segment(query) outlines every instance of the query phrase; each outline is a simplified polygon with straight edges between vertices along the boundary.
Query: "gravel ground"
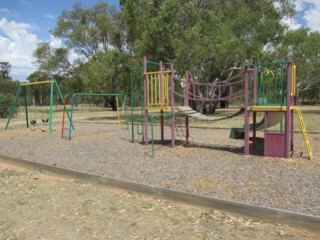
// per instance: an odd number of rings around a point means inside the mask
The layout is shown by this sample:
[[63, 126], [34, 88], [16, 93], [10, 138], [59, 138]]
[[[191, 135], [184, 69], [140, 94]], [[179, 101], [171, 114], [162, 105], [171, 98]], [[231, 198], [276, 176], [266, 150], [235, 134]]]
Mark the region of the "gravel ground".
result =
[[114, 239], [159, 240], [210, 239], [231, 240], [248, 239], [271, 240], [299, 240], [303, 239], [308, 240], [320, 239], [319, 234], [283, 225], [276, 224], [225, 214], [217, 211], [189, 206], [174, 202], [170, 202], [131, 192], [123, 191], [95, 184], [85, 183], [66, 178], [43, 174], [33, 170], [26, 171], [13, 166], [0, 164], [0, 191], [1, 195], [0, 202], [0, 239], [31, 240], [40, 239], [75, 239], [79, 240], [92, 239], [99, 240]]
[[[319, 134], [308, 134], [313, 150], [314, 161], [309, 161], [301, 132], [295, 135], [295, 152], [291, 159], [261, 157], [256, 155], [243, 156], [243, 140], [228, 139], [230, 129], [206, 129], [197, 128], [191, 129], [191, 133], [193, 142], [189, 145], [179, 144], [174, 148], [162, 145], [156, 140], [155, 153], [155, 158], [151, 157], [151, 145], [145, 147], [138, 139], [135, 143], [131, 143], [131, 131], [119, 130], [116, 124], [101, 124], [77, 123], [77, 131], [74, 131], [74, 137], [70, 142], [60, 138], [60, 126], [54, 126], [54, 131], [51, 135], [45, 130], [46, 126], [33, 130], [15, 127], [14, 129], [0, 133], [0, 154], [95, 174], [112, 177], [163, 187], [258, 205], [283, 209], [306, 214], [320, 216], [320, 153], [316, 146], [320, 139]], [[158, 129], [156, 129], [156, 139], [159, 139], [158, 134]], [[169, 138], [167, 131], [165, 136]]]

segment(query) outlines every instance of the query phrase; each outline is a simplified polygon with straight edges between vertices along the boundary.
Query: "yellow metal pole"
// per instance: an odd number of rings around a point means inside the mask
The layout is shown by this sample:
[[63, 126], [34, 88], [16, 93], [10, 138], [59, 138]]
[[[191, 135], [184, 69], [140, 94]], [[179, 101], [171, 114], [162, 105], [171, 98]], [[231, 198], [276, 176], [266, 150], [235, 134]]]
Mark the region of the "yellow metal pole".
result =
[[171, 70], [166, 70], [168, 71], [160, 71], [148, 72], [144, 73], [147, 75], [162, 74], [166, 74], [171, 73]]
[[36, 82], [28, 83], [22, 83], [21, 86], [22, 86], [37, 85], [51, 83], [51, 80], [47, 80], [47, 81]]
[[152, 107], [154, 104], [154, 95], [153, 93], [154, 89], [155, 75], [151, 75], [151, 79], [150, 84], [151, 84], [149, 89], [150, 95], [149, 102]]
[[164, 78], [164, 97], [166, 105], [166, 108], [170, 107], [169, 106], [169, 74], [167, 73]]

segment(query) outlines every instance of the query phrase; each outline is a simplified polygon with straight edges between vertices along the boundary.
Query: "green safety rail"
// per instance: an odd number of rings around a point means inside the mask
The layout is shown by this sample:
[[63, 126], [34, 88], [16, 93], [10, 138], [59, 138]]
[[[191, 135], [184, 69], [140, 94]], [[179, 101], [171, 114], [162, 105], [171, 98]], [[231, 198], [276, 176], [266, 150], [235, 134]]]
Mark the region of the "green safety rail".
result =
[[[135, 122], [134, 117], [134, 88], [137, 84], [138, 85], [140, 89], [140, 100], [141, 110], [140, 108], [141, 114], [140, 119], [136, 122], [137, 127], [137, 131], [138, 135], [140, 135], [144, 136], [144, 112], [143, 108], [144, 104], [143, 91], [143, 80], [144, 82], [143, 75], [143, 71], [142, 67], [138, 67], [140, 68], [131, 68], [130, 71], [130, 96], [131, 114], [132, 134], [132, 141], [133, 143], [135, 138], [134, 133], [134, 126]], [[138, 77], [140, 82], [136, 83], [135, 83], [134, 79]], [[139, 130], [139, 126], [141, 126], [141, 130]]]
[[272, 62], [268, 63], [250, 64], [249, 67], [250, 70], [249, 75], [249, 90], [250, 94], [249, 105], [252, 106], [282, 106], [286, 105], [287, 67], [288, 62]]

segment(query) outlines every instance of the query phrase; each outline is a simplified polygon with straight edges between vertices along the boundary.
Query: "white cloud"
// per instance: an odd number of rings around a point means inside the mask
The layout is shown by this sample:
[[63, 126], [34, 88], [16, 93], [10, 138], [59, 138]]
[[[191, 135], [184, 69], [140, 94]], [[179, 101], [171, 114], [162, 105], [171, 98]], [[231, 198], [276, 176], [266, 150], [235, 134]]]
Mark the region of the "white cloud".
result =
[[319, 19], [320, 13], [320, 0], [295, 0], [296, 11], [302, 13], [303, 16], [302, 17], [306, 22], [306, 26], [310, 28], [313, 31], [320, 31], [320, 23]]
[[[31, 32], [33, 27], [28, 24], [24, 23], [18, 23], [14, 21], [9, 21], [5, 18], [0, 18], [0, 50], [1, 54], [0, 56], [0, 60], [8, 62], [12, 65], [11, 76], [15, 79], [19, 76], [23, 75], [25, 79], [29, 74], [35, 70], [35, 66], [33, 66], [32, 61], [32, 55], [35, 48], [38, 42], [37, 36]], [[24, 80], [23, 78], [18, 80]]]
[[23, 0], [19, 0], [20, 3], [24, 5], [29, 5], [31, 3], [29, 1]]
[[0, 13], [6, 13], [6, 14], [10, 13], [10, 10], [6, 8], [0, 8]]
[[305, 5], [303, 0], [296, 0], [295, 3], [295, 10], [298, 12], [303, 11], [305, 7]]
[[[16, 22], [17, 21], [9, 21], [4, 17], [0, 19], [0, 61], [8, 62], [12, 65], [10, 75], [15, 80], [25, 81], [28, 76], [37, 69], [33, 62], [35, 59], [33, 57], [33, 53], [37, 46], [41, 41], [33, 32], [36, 28], [29, 24]], [[49, 43], [52, 48], [58, 48], [63, 47], [63, 43], [61, 39], [55, 38], [51, 35], [50, 36]], [[71, 60], [77, 59], [78, 55], [72, 51], [69, 56]]]
[[288, 26], [290, 27], [288, 28], [293, 30], [297, 29], [301, 27], [301, 24], [298, 23], [297, 20], [296, 20], [293, 18], [285, 18], [287, 19], [283, 19], [282, 22]]
[[0, 8], [0, 12], [2, 15], [3, 16], [16, 16], [18, 15], [17, 11], [6, 9], [8, 8]]
[[43, 16], [51, 20], [56, 20], [57, 18], [57, 17], [51, 14], [46, 14]]
[[319, 1], [313, 0], [315, 1], [308, 1], [313, 3], [313, 7], [305, 11], [304, 18], [306, 20], [307, 24], [307, 26], [311, 28], [311, 30], [316, 31], [320, 31], [320, 24], [319, 20], [320, 12], [320, 1], [318, 0]]
[[62, 40], [58, 38], [56, 38], [52, 35], [50, 35], [50, 47], [55, 48], [61, 48], [63, 45]]

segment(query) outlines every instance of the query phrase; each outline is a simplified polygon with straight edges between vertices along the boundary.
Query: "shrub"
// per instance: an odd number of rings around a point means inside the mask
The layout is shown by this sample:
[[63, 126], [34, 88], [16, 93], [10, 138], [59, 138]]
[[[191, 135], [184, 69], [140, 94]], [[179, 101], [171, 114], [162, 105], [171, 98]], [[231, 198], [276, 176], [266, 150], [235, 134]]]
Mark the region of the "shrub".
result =
[[13, 100], [12, 96], [3, 94], [0, 94], [0, 118], [7, 118], [9, 115], [11, 107]]

